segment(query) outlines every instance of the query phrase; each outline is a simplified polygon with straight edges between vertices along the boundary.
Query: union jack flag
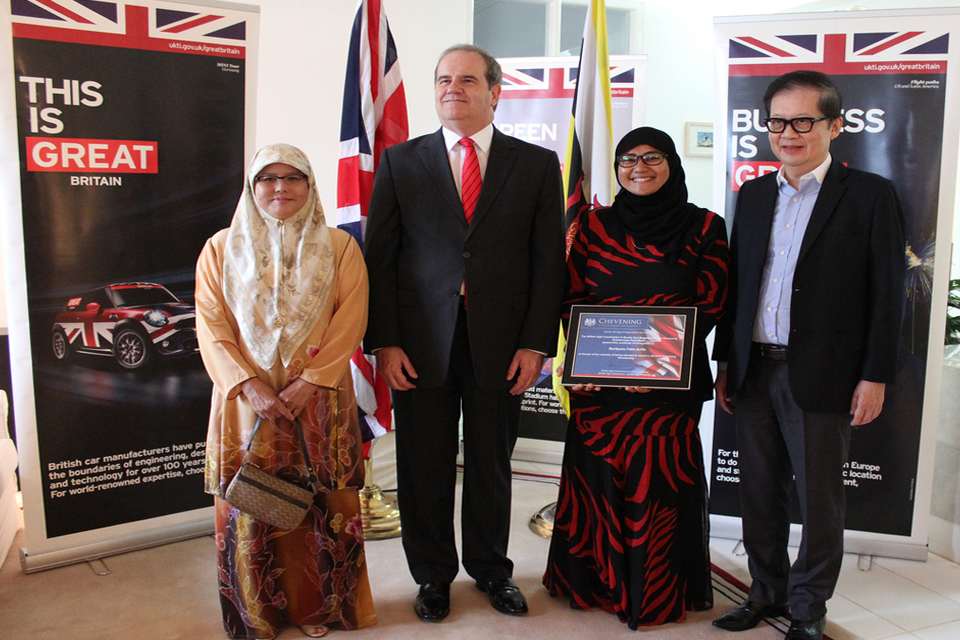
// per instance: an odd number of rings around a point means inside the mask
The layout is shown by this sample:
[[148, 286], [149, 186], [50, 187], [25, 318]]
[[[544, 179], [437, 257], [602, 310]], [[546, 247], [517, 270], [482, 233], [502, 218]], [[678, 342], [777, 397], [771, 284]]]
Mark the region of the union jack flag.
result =
[[728, 45], [728, 56], [730, 63], [730, 76], [760, 75], [776, 75], [800, 68], [815, 70], [828, 74], [899, 73], [906, 71], [913, 73], [944, 73], [949, 44], [949, 34], [944, 32], [917, 31], [885, 32], [748, 36], [730, 38]]
[[[359, 0], [349, 49], [341, 119], [340, 156], [338, 169], [337, 212], [338, 227], [351, 233], [362, 246], [367, 213], [375, 172], [383, 149], [408, 139], [408, 126], [405, 98], [395, 44], [380, 0]], [[389, 388], [377, 373], [374, 358], [366, 355], [359, 349], [352, 358], [353, 381], [361, 414], [361, 429], [365, 443], [391, 430], [391, 410]]]
[[10, 0], [14, 37], [19, 37], [160, 51], [170, 51], [227, 57], [244, 57], [247, 19], [250, 12], [227, 9], [210, 10], [201, 6], [194, 10], [177, 10], [132, 3], [97, 0]]

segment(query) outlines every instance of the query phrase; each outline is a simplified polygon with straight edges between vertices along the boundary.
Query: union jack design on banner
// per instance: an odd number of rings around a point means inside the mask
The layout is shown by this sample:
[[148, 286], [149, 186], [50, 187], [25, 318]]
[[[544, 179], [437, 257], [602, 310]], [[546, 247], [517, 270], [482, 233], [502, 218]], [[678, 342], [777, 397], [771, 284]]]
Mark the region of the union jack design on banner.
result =
[[814, 64], [822, 62], [823, 42], [821, 33], [812, 35], [791, 35], [770, 37], [765, 39], [749, 36], [734, 38], [729, 41], [729, 60], [747, 61], [757, 64], [789, 61], [796, 64]]
[[950, 34], [939, 32], [911, 31], [913, 32], [857, 33], [848, 39], [848, 60], [871, 62], [901, 60], [921, 61], [928, 60], [943, 60], [948, 51]]
[[[337, 210], [338, 227], [351, 233], [362, 246], [367, 213], [375, 173], [381, 153], [386, 148], [408, 139], [408, 126], [405, 98], [395, 45], [380, 0], [359, 0], [348, 55], [341, 120], [340, 157], [338, 169]], [[386, 433], [391, 429], [391, 410], [389, 387], [377, 374], [374, 357], [366, 356], [360, 348], [352, 358], [353, 381], [361, 414], [361, 429], [365, 443]]]
[[[504, 66], [501, 100], [556, 98], [571, 99], [575, 96], [579, 67], [569, 67], [566, 59], [561, 58], [557, 66], [546, 66], [518, 69]], [[633, 96], [636, 68], [635, 64], [618, 64], [611, 62], [609, 74], [610, 78], [609, 82], [612, 94], [621, 97]]]
[[174, 51], [231, 57], [243, 57], [246, 38], [246, 12], [227, 10], [208, 11], [198, 7], [197, 11], [174, 10], [129, 3], [98, 0], [10, 0], [14, 36], [58, 41], [163, 51]]
[[569, 68], [560, 67], [536, 67], [532, 68], [518, 69], [504, 68], [501, 99], [556, 98], [573, 98], [576, 83], [570, 80]]
[[220, 12], [213, 13], [178, 11], [157, 8], [155, 12], [151, 12], [150, 36], [154, 38], [179, 39], [186, 38], [193, 42], [207, 42], [242, 41], [246, 39], [245, 22], [237, 22], [235, 18]]
[[750, 36], [736, 37], [729, 40], [728, 55], [730, 62], [730, 76], [776, 75], [800, 68], [815, 70], [829, 74], [891, 73], [945, 73], [950, 34], [943, 32], [917, 31], [895, 32], [836, 34], [806, 34], [759, 37]]
[[12, 21], [16, 24], [26, 24], [65, 29], [80, 30], [101, 33], [122, 34], [126, 33], [125, 16], [118, 3], [110, 2], [100, 2], [90, 3], [73, 0], [11, 0], [10, 4]]

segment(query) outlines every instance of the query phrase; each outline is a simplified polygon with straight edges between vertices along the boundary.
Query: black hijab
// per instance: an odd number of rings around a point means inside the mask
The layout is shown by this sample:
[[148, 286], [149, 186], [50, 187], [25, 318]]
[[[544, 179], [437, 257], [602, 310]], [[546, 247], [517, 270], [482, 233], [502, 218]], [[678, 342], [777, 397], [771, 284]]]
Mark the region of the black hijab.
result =
[[659, 190], [647, 196], [639, 196], [626, 189], [619, 181], [619, 166], [614, 167], [621, 189], [616, 196], [613, 206], [627, 232], [640, 243], [653, 245], [665, 253], [683, 248], [686, 232], [700, 208], [688, 202], [688, 194], [680, 158], [673, 141], [667, 133], [651, 127], [640, 127], [626, 134], [616, 147], [616, 158], [641, 145], [648, 145], [665, 154], [669, 169], [669, 177]]

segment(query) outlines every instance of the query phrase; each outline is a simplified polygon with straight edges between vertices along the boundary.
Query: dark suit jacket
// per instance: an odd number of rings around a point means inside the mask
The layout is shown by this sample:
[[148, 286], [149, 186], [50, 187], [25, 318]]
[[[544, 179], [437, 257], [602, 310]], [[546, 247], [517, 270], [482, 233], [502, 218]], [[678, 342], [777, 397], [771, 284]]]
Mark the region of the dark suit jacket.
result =
[[555, 352], [565, 275], [562, 191], [559, 164], [555, 153], [494, 131], [484, 180], [472, 223], [468, 228], [451, 170], [441, 130], [389, 148], [382, 154], [373, 189], [366, 231], [366, 258], [370, 279], [370, 318], [364, 344], [367, 351], [390, 346], [402, 346], [418, 374], [417, 387], [438, 387], [447, 374], [453, 334], [459, 310], [460, 284], [466, 282], [468, 327], [476, 377], [481, 388], [503, 388], [510, 363], [518, 347], [551, 355]]
[[[827, 173], [804, 236], [794, 277], [791, 304], [788, 369], [791, 389], [798, 406], [809, 412], [849, 412], [853, 391], [860, 380], [888, 383], [894, 380], [904, 297], [905, 252], [903, 212], [892, 182], [878, 175], [847, 168], [835, 157]], [[778, 193], [776, 173], [745, 182], [739, 193], [731, 238], [732, 278], [735, 302], [717, 333], [714, 358], [728, 363], [728, 392], [732, 397], [745, 379], [760, 291]]]

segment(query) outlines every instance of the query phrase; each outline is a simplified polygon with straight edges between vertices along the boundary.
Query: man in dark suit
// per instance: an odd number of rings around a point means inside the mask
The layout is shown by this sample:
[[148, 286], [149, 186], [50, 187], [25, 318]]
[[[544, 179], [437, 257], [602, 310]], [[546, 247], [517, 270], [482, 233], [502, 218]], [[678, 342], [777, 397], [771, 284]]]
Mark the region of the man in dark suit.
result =
[[383, 153], [375, 179], [366, 230], [366, 258], [370, 279], [370, 318], [364, 347], [376, 354], [378, 370], [391, 387], [396, 418], [398, 491], [404, 549], [412, 576], [420, 586], [414, 609], [421, 620], [443, 620], [449, 613], [449, 588], [459, 568], [453, 521], [461, 408], [463, 419], [464, 463], [461, 519], [464, 568], [489, 595], [494, 608], [506, 614], [526, 614], [528, 604], [512, 579], [513, 564], [507, 556], [511, 498], [511, 457], [518, 433], [521, 394], [538, 380], [544, 357], [554, 354], [564, 282], [564, 247], [561, 179], [557, 154], [499, 133], [491, 126], [503, 79], [498, 62], [481, 49], [460, 44], [443, 53], [435, 71], [436, 110], [443, 126], [439, 131], [389, 148]]
[[[868, 424], [882, 412], [886, 384], [894, 380], [903, 302], [905, 263], [902, 209], [892, 183], [878, 175], [850, 169], [829, 154], [830, 143], [842, 132], [841, 96], [828, 77], [813, 71], [796, 71], [773, 80], [764, 96], [770, 145], [782, 164], [780, 171], [745, 183], [740, 189], [731, 236], [731, 270], [735, 277], [735, 306], [717, 332], [714, 357], [721, 363], [716, 385], [718, 404], [736, 417], [739, 456], [742, 527], [752, 581], [747, 601], [713, 622], [718, 627], [736, 632], [754, 627], [761, 618], [792, 614], [788, 640], [820, 640], [823, 632], [827, 601], [832, 595], [841, 568], [845, 506], [842, 472], [847, 457], [852, 426]], [[798, 558], [791, 567], [787, 551], [790, 521], [789, 488], [795, 477], [803, 528]]]

